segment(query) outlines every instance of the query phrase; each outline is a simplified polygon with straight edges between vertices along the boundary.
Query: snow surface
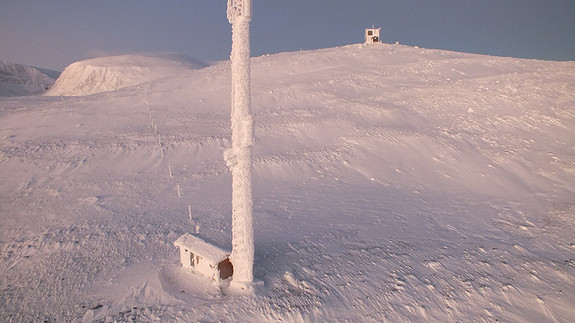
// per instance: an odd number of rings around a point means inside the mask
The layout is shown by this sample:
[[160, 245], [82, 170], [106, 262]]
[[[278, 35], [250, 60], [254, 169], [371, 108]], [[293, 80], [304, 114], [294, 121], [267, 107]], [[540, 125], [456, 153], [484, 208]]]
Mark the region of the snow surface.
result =
[[254, 181], [255, 278], [265, 283], [254, 295], [232, 296], [223, 294], [212, 282], [182, 270], [174, 240], [199, 225], [201, 235], [227, 248], [231, 242], [231, 176], [221, 155], [231, 146], [229, 61], [111, 92], [83, 97], [55, 97], [37, 96], [1, 99], [0, 106], [0, 316], [3, 321], [302, 321], [443, 321], [570, 322], [575, 315], [575, 63], [502, 58], [383, 44], [376, 44], [277, 54], [252, 59], [252, 108], [255, 116]]
[[169, 53], [164, 54], [126, 55], [103, 57], [86, 60], [72, 64], [65, 69], [52, 88], [44, 95], [53, 96], [82, 96], [111, 91], [148, 82], [153, 80], [173, 76], [194, 69], [204, 68], [208, 64], [197, 59]]
[[0, 60], [0, 97], [29, 95], [44, 92], [52, 86], [60, 73], [58, 72], [19, 64], [11, 63], [6, 61]]

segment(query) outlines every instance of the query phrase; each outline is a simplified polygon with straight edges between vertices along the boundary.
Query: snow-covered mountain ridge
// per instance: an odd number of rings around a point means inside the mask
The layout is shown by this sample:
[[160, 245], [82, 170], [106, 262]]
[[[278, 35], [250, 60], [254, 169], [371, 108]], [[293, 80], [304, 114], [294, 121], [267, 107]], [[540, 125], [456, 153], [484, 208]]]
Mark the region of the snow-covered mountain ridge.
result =
[[56, 82], [53, 88], [44, 95], [51, 96], [81, 96], [116, 90], [125, 87], [136, 85], [161, 78], [180, 74], [185, 71], [206, 67], [208, 64], [197, 59], [171, 54], [150, 54], [146, 55], [124, 55], [95, 58], [74, 63], [66, 68]]
[[296, 321], [448, 321], [569, 322], [575, 313], [575, 62], [555, 62], [484, 56], [379, 43], [270, 55], [252, 58], [252, 106], [256, 127], [254, 173], [255, 277], [265, 283], [255, 296], [227, 296], [212, 284], [181, 269], [173, 242], [182, 234], [199, 228], [201, 235], [225, 247], [231, 244], [231, 178], [222, 154], [230, 146], [230, 78], [228, 62], [158, 78], [134, 86], [83, 97], [38, 96], [2, 99], [0, 108], [0, 316], [9, 321]]
[[0, 97], [28, 95], [43, 92], [50, 88], [54, 83], [59, 74], [59, 72], [23, 65], [0, 60]]

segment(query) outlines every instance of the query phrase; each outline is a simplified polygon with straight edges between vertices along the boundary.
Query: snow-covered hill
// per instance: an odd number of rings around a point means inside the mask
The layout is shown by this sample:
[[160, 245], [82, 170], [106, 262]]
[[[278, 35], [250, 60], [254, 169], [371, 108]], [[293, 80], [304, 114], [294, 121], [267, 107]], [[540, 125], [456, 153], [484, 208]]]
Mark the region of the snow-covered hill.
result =
[[148, 82], [153, 80], [176, 75], [190, 70], [206, 67], [207, 63], [193, 58], [172, 54], [153, 54], [149, 55], [124, 55], [95, 58], [74, 63], [66, 68], [52, 89], [45, 94], [49, 96], [82, 96], [111, 91]]
[[382, 44], [276, 54], [252, 59], [253, 110], [256, 124], [254, 203], [256, 253], [255, 276], [265, 283], [255, 296], [228, 296], [207, 281], [183, 271], [179, 266], [174, 240], [199, 225], [201, 235], [227, 248], [231, 241], [231, 177], [221, 154], [230, 146], [230, 76], [227, 62], [98, 95], [82, 97], [34, 97], [10, 98], [0, 101], [0, 316], [6, 321], [327, 321], [441, 321], [570, 322], [575, 313], [575, 62], [555, 62], [494, 57]]
[[50, 88], [54, 83], [59, 74], [59, 72], [23, 65], [8, 62], [0, 60], [0, 97], [28, 95], [43, 92]]

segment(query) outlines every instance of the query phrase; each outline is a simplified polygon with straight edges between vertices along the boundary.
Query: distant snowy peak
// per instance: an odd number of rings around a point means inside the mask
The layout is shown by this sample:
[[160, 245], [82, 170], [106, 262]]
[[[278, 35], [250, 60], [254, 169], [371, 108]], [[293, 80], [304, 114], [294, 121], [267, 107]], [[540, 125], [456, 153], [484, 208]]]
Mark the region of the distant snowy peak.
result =
[[11, 63], [9, 62], [0, 60], [0, 97], [5, 96], [20, 96], [33, 94], [45, 91], [53, 85], [59, 74], [59, 72], [23, 65]]
[[111, 91], [126, 87], [140, 84], [162, 78], [179, 74], [183, 72], [208, 66], [208, 64], [200, 60], [175, 54], [157, 54], [153, 55], [127, 55], [103, 57], [76, 62], [68, 66], [57, 80], [52, 89], [45, 94], [49, 96], [82, 96]]

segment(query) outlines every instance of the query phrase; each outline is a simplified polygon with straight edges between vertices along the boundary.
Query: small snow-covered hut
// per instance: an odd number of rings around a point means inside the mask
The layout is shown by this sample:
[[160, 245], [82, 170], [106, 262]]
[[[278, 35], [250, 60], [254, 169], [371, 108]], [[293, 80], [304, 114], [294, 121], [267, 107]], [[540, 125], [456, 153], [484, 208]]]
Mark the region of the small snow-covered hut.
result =
[[381, 28], [368, 28], [366, 29], [365, 30], [365, 42], [366, 44], [371, 43], [379, 43], [380, 41], [380, 34]]
[[205, 241], [195, 235], [189, 234], [184, 234], [177, 239], [173, 244], [179, 248], [180, 252], [180, 260], [184, 268], [189, 268], [194, 272], [204, 276], [219, 283], [223, 280], [233, 276], [233, 266], [229, 259], [230, 252]]

